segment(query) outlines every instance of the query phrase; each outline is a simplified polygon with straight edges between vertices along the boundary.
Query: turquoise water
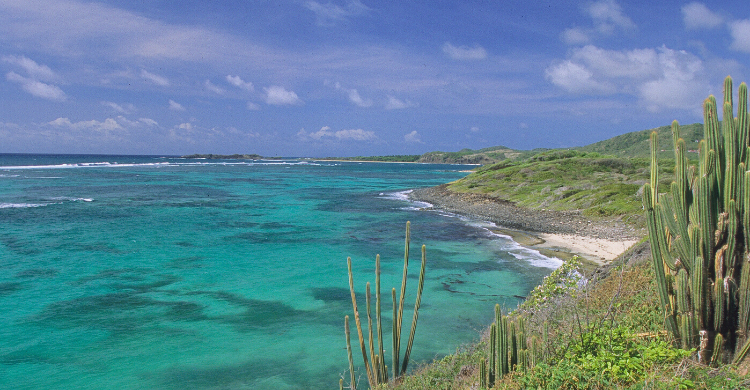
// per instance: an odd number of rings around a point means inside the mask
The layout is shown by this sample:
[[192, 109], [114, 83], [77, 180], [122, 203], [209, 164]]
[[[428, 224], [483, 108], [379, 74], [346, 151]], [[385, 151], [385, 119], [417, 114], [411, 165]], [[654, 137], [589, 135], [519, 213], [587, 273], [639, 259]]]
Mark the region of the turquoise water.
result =
[[[453, 165], [355, 163], [299, 161], [240, 161], [190, 160], [162, 157], [0, 155], [0, 374], [0, 389], [278, 389], [335, 388], [348, 367], [343, 326], [344, 316], [352, 313], [345, 259], [351, 255], [362, 311], [366, 281], [374, 282], [374, 255], [381, 254], [383, 291], [400, 286], [405, 221], [412, 221], [411, 273], [407, 309], [413, 305], [421, 244], [427, 244], [427, 273], [411, 367], [449, 353], [473, 339], [492, 319], [495, 302], [510, 308], [560, 262], [519, 246], [508, 238], [490, 233], [488, 224], [434, 211], [422, 211], [406, 199], [405, 190], [449, 182], [466, 175], [467, 166]], [[382, 311], [390, 313], [390, 303]]]

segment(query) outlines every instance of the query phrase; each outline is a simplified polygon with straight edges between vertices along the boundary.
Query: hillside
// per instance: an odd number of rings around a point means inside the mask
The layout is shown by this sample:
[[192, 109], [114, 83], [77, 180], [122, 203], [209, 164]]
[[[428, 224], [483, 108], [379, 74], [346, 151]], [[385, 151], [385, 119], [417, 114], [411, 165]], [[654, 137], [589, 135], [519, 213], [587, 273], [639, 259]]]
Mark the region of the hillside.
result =
[[446, 163], [469, 164], [479, 164], [483, 165], [496, 163], [507, 159], [513, 160], [521, 159], [533, 155], [536, 151], [521, 151], [512, 149], [502, 146], [495, 146], [497, 147], [486, 148], [478, 150], [467, 149], [463, 149], [457, 152], [445, 152], [437, 151], [424, 154], [416, 161], [422, 163]]
[[[628, 133], [582, 147], [573, 148], [583, 152], [596, 152], [601, 154], [619, 157], [642, 157], [647, 158], [650, 154], [649, 138], [652, 131], [656, 130], [659, 135], [659, 142], [661, 153], [658, 158], [670, 158], [673, 156], [671, 126], [664, 126], [653, 129], [645, 130]], [[700, 123], [680, 126], [680, 137], [684, 139], [688, 150], [697, 151], [698, 147], [698, 141], [703, 138], [703, 125]]]

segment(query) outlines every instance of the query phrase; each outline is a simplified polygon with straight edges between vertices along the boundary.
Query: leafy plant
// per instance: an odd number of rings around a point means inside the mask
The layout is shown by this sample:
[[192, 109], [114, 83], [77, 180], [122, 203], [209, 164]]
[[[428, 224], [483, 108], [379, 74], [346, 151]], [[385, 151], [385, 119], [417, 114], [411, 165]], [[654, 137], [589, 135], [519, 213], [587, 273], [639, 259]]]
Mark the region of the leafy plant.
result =
[[563, 295], [575, 296], [579, 283], [583, 277], [577, 272], [581, 266], [581, 262], [579, 256], [575, 256], [566, 261], [549, 275], [543, 279], [542, 283], [533, 289], [529, 294], [526, 300], [520, 307], [520, 311], [533, 312], [554, 298]]

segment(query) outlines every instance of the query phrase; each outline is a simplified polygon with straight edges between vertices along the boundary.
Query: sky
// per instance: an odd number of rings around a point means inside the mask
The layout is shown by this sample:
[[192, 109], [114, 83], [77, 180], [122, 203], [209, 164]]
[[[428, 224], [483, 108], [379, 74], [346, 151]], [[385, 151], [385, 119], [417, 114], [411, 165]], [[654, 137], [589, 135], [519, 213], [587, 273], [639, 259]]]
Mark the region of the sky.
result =
[[177, 155], [196, 153], [256, 153], [264, 156], [309, 157], [410, 154], [501, 146], [523, 149], [583, 146], [621, 134], [670, 124], [675, 119], [684, 124], [702, 122], [701, 103], [710, 94], [721, 96], [724, 76], [732, 75], [736, 86], [750, 75], [750, 6], [737, 0], [708, 3], [680, 1], [566, 1], [240, 0], [100, 0], [0, 0], [0, 153], [63, 153]]

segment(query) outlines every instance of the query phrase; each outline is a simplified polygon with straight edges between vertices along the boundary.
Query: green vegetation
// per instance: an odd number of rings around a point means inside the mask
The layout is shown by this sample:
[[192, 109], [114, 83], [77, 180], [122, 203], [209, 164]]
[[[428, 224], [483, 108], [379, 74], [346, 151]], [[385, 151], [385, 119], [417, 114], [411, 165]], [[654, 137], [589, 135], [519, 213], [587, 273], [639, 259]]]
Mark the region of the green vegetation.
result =
[[495, 146], [497, 147], [486, 148], [478, 150], [464, 149], [457, 152], [442, 152], [438, 151], [425, 153], [418, 160], [418, 162], [427, 163], [448, 163], [471, 164], [491, 164], [506, 160], [516, 160], [526, 158], [538, 151], [521, 151], [515, 150], [502, 146]]
[[[648, 158], [650, 155], [650, 136], [652, 132], [657, 132], [659, 140], [659, 145], [669, 146], [659, 150], [659, 158], [673, 158], [672, 137], [671, 126], [663, 126], [658, 128], [628, 133], [582, 147], [574, 149], [584, 152], [593, 152], [620, 157], [633, 157]], [[681, 134], [686, 143], [686, 149], [691, 160], [697, 159], [698, 144], [699, 140], [703, 139], [703, 125], [698, 123], [681, 126]]]
[[[700, 142], [700, 164], [689, 168], [685, 154], [685, 144], [676, 120], [672, 125], [676, 166], [670, 194], [659, 194], [658, 173], [654, 170], [651, 175], [651, 180], [644, 188], [644, 207], [647, 211], [649, 233], [660, 302], [668, 330], [683, 348], [698, 348], [698, 361], [708, 364], [724, 363], [734, 356], [736, 361], [742, 360], [750, 348], [750, 266], [746, 262], [750, 253], [750, 174], [745, 168], [750, 162], [750, 123], [748, 119], [747, 86], [744, 82], [739, 87], [738, 118], [733, 117], [732, 80], [728, 77], [724, 85], [723, 123], [719, 124], [716, 100], [712, 95], [704, 103], [704, 114], [706, 126], [706, 139]], [[652, 150], [657, 150], [657, 139], [655, 133], [652, 137]], [[656, 151], [652, 156], [652, 165], [656, 166]]]
[[561, 211], [580, 210], [585, 215], [594, 217], [635, 216], [641, 211], [641, 206], [639, 190], [648, 178], [648, 160], [610, 157], [598, 154], [571, 150], [554, 150], [537, 154], [526, 160], [513, 162], [508, 160], [495, 164], [481, 167], [467, 177], [452, 183], [449, 187], [451, 191], [478, 193], [513, 202], [522, 207], [548, 209]]
[[[370, 282], [366, 283], [366, 305], [369, 352], [365, 342], [355, 294], [352, 269], [351, 258], [347, 258], [350, 290], [356, 326], [369, 385], [372, 389], [380, 384], [387, 384], [389, 379], [383, 344], [381, 313], [380, 264], [380, 258], [377, 254], [375, 271], [376, 279], [376, 328], [374, 330], [371, 309], [371, 303]], [[405, 247], [403, 277], [400, 292], [400, 298], [397, 304], [395, 287], [391, 291], [393, 310], [392, 347], [393, 354], [391, 364], [392, 374], [391, 378], [397, 382], [407, 370], [416, 329], [421, 298], [423, 288], [426, 263], [426, 249], [424, 244], [421, 249], [422, 258], [417, 292], [411, 328], [403, 360], [400, 362], [401, 338], [404, 304], [406, 289], [410, 242], [410, 223], [407, 221], [406, 228]], [[350, 389], [356, 389], [356, 380], [350, 339], [349, 316], [345, 316], [345, 328], [350, 376]], [[377, 336], [377, 350], [375, 350], [374, 331]], [[340, 387], [343, 387], [343, 378], [340, 382]]]

